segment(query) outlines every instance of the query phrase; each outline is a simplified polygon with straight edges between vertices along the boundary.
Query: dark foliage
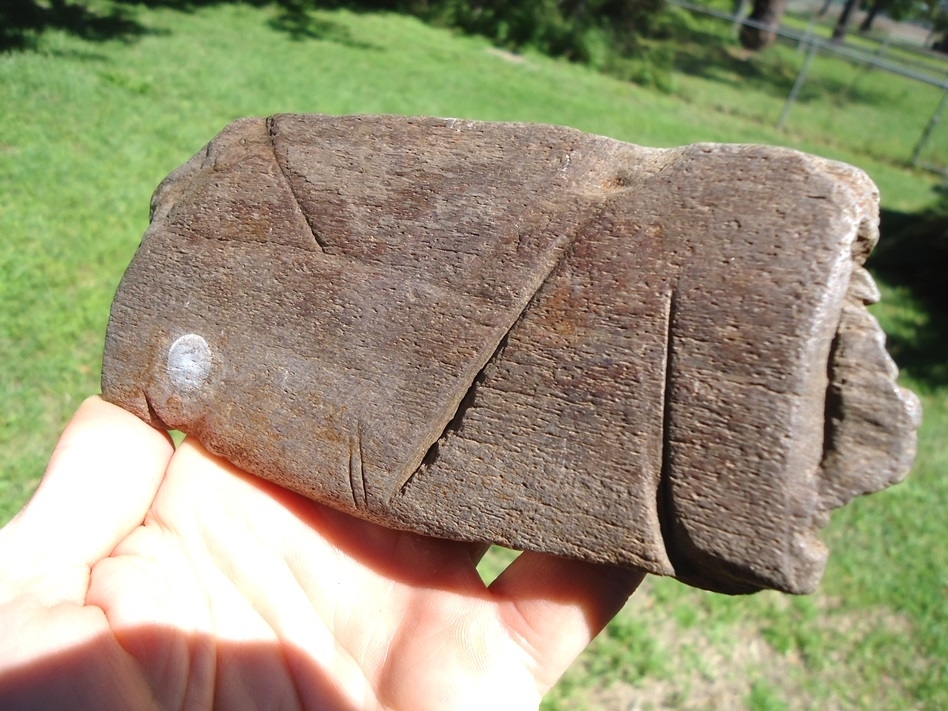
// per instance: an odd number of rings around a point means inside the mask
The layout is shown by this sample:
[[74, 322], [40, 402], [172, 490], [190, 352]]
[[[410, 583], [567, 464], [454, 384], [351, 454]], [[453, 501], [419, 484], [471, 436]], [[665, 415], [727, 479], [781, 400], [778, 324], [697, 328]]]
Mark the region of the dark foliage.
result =
[[654, 18], [663, 5], [663, 0], [528, 0], [521, 2], [506, 2], [502, 0], [482, 0], [475, 2], [448, 0], [429, 2], [424, 10], [418, 7], [421, 3], [406, 0], [404, 9], [427, 15], [431, 19], [474, 33], [481, 34], [513, 49], [530, 46], [554, 56], [561, 56], [581, 62], [602, 63], [607, 53], [626, 55], [638, 49], [637, 39], [653, 30]]

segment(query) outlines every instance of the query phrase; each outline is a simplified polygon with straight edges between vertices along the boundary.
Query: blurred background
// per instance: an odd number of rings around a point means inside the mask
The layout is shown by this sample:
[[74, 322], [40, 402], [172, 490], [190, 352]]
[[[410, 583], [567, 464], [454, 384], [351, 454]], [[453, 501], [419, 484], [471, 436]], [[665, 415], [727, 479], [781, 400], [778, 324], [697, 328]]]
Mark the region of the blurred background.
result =
[[[777, 143], [853, 164], [867, 171], [881, 188], [883, 237], [870, 264], [884, 295], [874, 312], [885, 329], [904, 384], [921, 394], [925, 413], [916, 466], [906, 483], [838, 510], [823, 537], [833, 551], [823, 587], [811, 597], [767, 593], [735, 599], [696, 591], [666, 579], [651, 579], [548, 696], [544, 709], [948, 709], [948, 514], [948, 324], [946, 316], [948, 121], [948, 58], [944, 53], [948, 12], [940, 0], [695, 0], [594, 0], [323, 2], [316, 0], [2, 0], [0, 7], [0, 495], [0, 523], [10, 519], [35, 488], [61, 428], [84, 397], [97, 392], [103, 340], [112, 295], [147, 225], [150, 192], [235, 117], [286, 112], [419, 114], [560, 124], [644, 145], [664, 147], [700, 141]], [[494, 576], [515, 553], [495, 549], [482, 565], [484, 577]]]

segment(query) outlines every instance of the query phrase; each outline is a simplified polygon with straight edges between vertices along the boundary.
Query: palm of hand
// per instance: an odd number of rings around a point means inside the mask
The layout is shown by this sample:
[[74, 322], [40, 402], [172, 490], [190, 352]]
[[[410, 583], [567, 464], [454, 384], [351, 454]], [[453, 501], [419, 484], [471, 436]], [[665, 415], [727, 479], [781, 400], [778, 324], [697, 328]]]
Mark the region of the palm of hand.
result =
[[84, 404], [64, 435], [35, 499], [0, 534], [0, 625], [7, 629], [0, 642], [0, 706], [55, 708], [275, 708], [448, 710], [536, 708], [542, 695], [636, 587], [640, 574], [524, 553], [488, 589], [474, 568], [482, 547], [388, 530], [341, 514], [238, 471], [187, 440], [175, 453], [166, 438], [115, 407], [93, 398]]

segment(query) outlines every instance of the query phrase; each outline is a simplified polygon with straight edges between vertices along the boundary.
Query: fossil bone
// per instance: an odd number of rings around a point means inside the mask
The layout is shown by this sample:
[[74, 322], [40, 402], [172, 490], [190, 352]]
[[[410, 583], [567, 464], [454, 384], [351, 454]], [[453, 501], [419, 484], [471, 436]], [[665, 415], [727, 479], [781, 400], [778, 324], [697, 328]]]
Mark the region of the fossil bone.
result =
[[115, 295], [104, 353], [103, 395], [157, 427], [180, 429], [237, 466], [327, 504], [390, 527], [641, 568], [712, 590], [735, 593], [768, 587], [798, 593], [815, 589], [827, 554], [816, 535], [831, 509], [902, 479], [911, 464], [920, 412], [917, 398], [898, 386], [881, 330], [864, 306], [879, 297], [862, 264], [877, 239], [878, 190], [855, 168], [782, 148], [707, 144], [655, 150], [552, 126], [377, 116], [280, 115], [234, 122], [156, 189], [150, 226]]

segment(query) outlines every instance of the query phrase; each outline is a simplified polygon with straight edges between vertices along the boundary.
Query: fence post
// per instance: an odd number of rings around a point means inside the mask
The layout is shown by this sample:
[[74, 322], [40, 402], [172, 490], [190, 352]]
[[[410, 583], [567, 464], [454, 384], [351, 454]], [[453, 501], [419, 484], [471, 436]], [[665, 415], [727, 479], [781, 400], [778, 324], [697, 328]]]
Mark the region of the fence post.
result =
[[799, 40], [796, 48], [798, 52], [802, 52], [805, 44], [809, 44], [811, 39], [815, 33], [815, 27], [817, 16], [816, 14], [812, 14], [803, 35]]
[[742, 20], [745, 14], [749, 0], [734, 0], [733, 9], [733, 13], [732, 34], [736, 39], [739, 35], [742, 24]]
[[920, 138], [913, 151], [910, 161], [911, 166], [918, 166], [919, 155], [928, 141], [935, 126], [939, 123], [943, 109], [948, 102], [948, 82], [943, 86], [944, 90], [941, 99], [933, 114], [929, 120]]
[[777, 130], [783, 129], [789, 114], [790, 110], [798, 95], [801, 89], [808, 71], [816, 49], [816, 44], [811, 36], [808, 51], [786, 100], [776, 125]]

